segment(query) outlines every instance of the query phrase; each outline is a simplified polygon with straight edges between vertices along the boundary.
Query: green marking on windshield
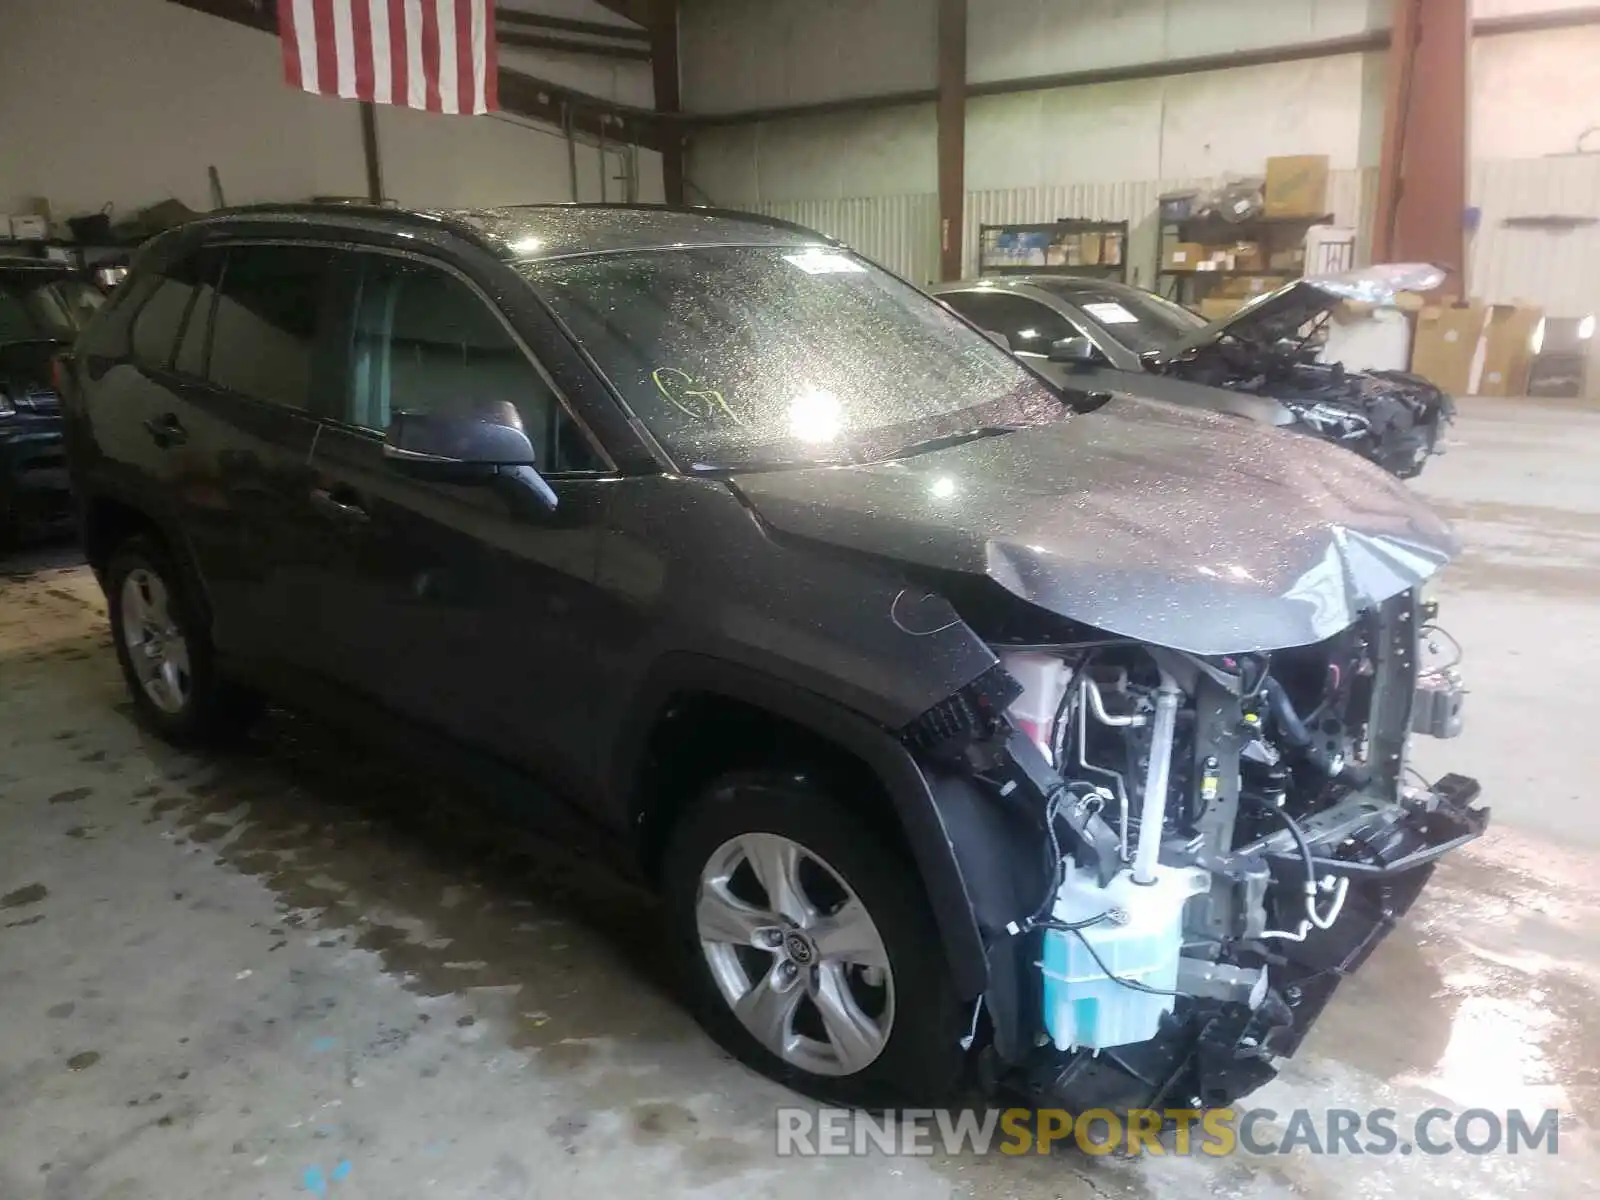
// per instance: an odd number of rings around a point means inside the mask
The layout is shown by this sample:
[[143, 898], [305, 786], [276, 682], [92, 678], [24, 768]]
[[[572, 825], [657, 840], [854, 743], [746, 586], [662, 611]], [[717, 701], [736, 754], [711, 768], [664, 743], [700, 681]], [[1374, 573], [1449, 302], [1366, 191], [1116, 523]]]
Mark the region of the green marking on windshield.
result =
[[652, 371], [651, 378], [663, 399], [690, 418], [702, 422], [710, 422], [720, 417], [741, 426], [745, 423], [727, 403], [720, 391], [706, 387], [688, 373], [676, 367], [661, 367]]

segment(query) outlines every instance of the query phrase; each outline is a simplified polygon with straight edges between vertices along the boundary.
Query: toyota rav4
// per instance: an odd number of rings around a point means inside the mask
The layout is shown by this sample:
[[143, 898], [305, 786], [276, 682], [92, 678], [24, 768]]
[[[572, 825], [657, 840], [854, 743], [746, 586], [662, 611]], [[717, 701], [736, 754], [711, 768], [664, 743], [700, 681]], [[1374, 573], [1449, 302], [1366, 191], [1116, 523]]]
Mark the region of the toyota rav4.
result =
[[1312, 439], [1125, 395], [1079, 405], [930, 297], [825, 238], [779, 221], [705, 210], [566, 206], [455, 213], [286, 207], [215, 214], [157, 237], [81, 340], [67, 368], [66, 433], [88, 556], [106, 591], [115, 648], [142, 719], [184, 742], [237, 733], [267, 694], [485, 767], [527, 821], [575, 811], [662, 893], [698, 1017], [727, 1048], [778, 1080], [862, 1105], [941, 1096], [971, 1078], [1071, 1107], [1225, 1103], [1263, 1083], [1418, 895], [1438, 858], [1485, 828], [1471, 779], [1419, 782], [1406, 766], [1408, 735], [1459, 729], [1460, 681], [1433, 653], [1424, 584], [1454, 553], [1452, 534], [1401, 484], [1361, 458]]

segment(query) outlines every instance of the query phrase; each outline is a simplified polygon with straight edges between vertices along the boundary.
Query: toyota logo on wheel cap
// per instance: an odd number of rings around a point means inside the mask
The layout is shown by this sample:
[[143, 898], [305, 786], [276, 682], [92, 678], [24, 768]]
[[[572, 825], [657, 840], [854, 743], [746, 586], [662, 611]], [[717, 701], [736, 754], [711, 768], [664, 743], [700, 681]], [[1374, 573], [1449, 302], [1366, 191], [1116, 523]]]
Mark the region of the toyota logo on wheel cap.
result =
[[809, 940], [800, 933], [790, 933], [785, 940], [785, 948], [790, 959], [795, 963], [802, 966], [810, 965], [815, 957], [815, 952]]

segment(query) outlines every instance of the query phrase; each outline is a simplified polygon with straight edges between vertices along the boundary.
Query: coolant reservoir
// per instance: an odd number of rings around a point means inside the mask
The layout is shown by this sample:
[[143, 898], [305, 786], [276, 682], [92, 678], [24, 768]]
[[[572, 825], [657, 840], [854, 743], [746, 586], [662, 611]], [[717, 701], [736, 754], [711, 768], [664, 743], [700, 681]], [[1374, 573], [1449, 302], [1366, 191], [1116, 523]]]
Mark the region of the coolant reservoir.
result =
[[1052, 733], [1058, 708], [1072, 677], [1070, 669], [1059, 655], [1030, 652], [1018, 652], [1000, 655], [1000, 660], [1006, 671], [1022, 686], [1022, 693], [1009, 709], [1010, 715], [1053, 765]]
[[1157, 867], [1152, 884], [1136, 885], [1129, 870], [1120, 871], [1104, 889], [1098, 885], [1094, 871], [1070, 865], [1052, 910], [1056, 922], [1081, 923], [1113, 910], [1126, 920], [1104, 919], [1075, 932], [1047, 930], [1040, 967], [1044, 986], [1043, 1008], [1046, 1027], [1059, 1051], [1079, 1047], [1097, 1050], [1146, 1041], [1158, 1034], [1161, 1017], [1172, 1010], [1175, 997], [1142, 991], [1117, 982], [1112, 975], [1166, 993], [1175, 988], [1182, 942], [1182, 917], [1186, 900], [1210, 887], [1210, 873], [1200, 868]]

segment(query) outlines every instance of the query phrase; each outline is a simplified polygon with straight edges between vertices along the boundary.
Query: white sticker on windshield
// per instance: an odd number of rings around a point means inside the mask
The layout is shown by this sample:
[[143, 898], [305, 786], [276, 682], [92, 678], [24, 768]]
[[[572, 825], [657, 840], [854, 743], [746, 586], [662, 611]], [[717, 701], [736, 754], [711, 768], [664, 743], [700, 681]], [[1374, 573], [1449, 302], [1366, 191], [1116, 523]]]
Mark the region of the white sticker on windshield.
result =
[[1085, 312], [1104, 324], [1138, 323], [1138, 318], [1117, 301], [1087, 303], [1082, 306]]
[[811, 275], [850, 273], [864, 273], [865, 269], [862, 265], [841, 254], [819, 249], [803, 251], [797, 254], [783, 256], [785, 260]]

